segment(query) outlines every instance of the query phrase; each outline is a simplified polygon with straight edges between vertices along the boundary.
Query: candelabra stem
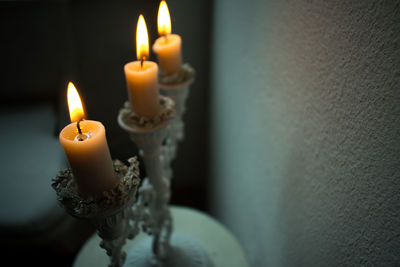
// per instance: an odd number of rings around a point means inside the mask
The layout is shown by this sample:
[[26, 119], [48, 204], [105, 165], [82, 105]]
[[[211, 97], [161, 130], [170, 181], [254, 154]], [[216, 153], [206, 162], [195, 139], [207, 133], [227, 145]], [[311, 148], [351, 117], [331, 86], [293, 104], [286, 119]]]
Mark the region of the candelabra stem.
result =
[[169, 189], [167, 184], [162, 178], [162, 167], [160, 159], [160, 146], [158, 146], [155, 150], [151, 151], [143, 151], [143, 159], [147, 175], [154, 189], [158, 195], [163, 195], [167, 193]]
[[162, 176], [162, 166], [160, 158], [160, 151], [161, 143], [158, 147], [150, 151], [143, 150], [143, 160], [150, 183], [154, 190], [154, 193], [150, 202], [148, 203], [150, 216], [153, 220], [153, 226], [150, 233], [153, 235], [153, 243], [152, 248], [157, 261], [161, 261], [166, 258], [169, 246], [169, 239], [172, 228], [171, 217], [168, 205], [170, 197], [169, 181]]

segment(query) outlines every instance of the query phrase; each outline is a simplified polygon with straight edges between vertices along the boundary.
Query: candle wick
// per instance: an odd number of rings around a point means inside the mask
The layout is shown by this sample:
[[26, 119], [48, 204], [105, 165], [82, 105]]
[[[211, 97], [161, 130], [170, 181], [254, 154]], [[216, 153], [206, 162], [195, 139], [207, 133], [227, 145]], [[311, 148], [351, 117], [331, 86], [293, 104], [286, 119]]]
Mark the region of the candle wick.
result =
[[163, 34], [164, 38], [165, 38], [165, 42], [168, 43], [168, 39], [167, 34]]
[[144, 55], [141, 59], [141, 70], [143, 68], [143, 64], [145, 59]]
[[[77, 120], [77, 129], [80, 136], [82, 135], [82, 131], [80, 126], [80, 122], [84, 119], [81, 118], [78, 122]], [[83, 141], [84, 139], [80, 137], [79, 136], [78, 141]]]

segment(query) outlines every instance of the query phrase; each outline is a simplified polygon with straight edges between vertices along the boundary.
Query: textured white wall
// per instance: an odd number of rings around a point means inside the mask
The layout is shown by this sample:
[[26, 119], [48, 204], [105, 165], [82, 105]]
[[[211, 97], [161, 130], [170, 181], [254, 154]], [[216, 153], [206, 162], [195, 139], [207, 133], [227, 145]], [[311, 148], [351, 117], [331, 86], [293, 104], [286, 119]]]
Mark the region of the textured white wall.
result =
[[400, 7], [398, 1], [350, 1], [341, 3], [334, 1], [246, 1], [216, 0], [214, 14], [212, 112], [212, 190], [214, 214], [234, 232], [242, 244], [252, 266], [400, 266], [400, 77]]

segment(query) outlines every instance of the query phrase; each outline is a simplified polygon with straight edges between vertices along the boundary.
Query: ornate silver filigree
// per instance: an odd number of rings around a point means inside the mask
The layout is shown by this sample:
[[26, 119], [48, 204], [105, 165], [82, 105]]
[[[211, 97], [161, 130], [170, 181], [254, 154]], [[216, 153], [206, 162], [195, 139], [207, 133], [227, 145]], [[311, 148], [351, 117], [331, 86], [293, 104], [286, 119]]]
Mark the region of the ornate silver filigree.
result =
[[153, 246], [152, 250], [158, 261], [159, 260], [163, 260], [167, 254], [169, 246], [169, 241], [172, 230], [172, 218], [167, 203], [169, 202], [170, 196], [169, 192], [167, 192], [160, 197], [154, 189], [149, 180], [146, 178], [143, 183], [143, 184], [139, 190], [139, 198], [137, 204], [133, 207], [137, 217], [141, 218], [141, 222], [142, 230], [148, 234], [154, 236]]
[[148, 128], [152, 128], [161, 123], [169, 120], [173, 117], [175, 112], [174, 103], [171, 99], [163, 96], [159, 96], [159, 100], [161, 108], [161, 110], [159, 114], [153, 118], [149, 118], [142, 116], [140, 116], [133, 111], [130, 102], [128, 101], [125, 102], [123, 107], [120, 111], [120, 115], [124, 121], [130, 124]]

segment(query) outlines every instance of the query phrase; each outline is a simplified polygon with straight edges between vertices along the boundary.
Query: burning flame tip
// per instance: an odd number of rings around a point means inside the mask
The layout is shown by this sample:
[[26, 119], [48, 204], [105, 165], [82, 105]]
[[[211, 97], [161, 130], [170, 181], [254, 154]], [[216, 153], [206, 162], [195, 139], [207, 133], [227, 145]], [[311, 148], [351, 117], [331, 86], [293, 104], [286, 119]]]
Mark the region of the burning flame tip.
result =
[[146, 59], [148, 57], [149, 53], [149, 41], [146, 23], [142, 14], [140, 14], [139, 17], [137, 25], [136, 36], [136, 41], [137, 59], [140, 60], [144, 58]]
[[162, 0], [160, 3], [158, 12], [157, 21], [158, 27], [158, 31], [159, 35], [166, 35], [171, 33], [171, 23], [169, 11], [166, 1]]
[[82, 102], [80, 98], [79, 94], [77, 90], [72, 82], [68, 82], [67, 96], [68, 104], [71, 122], [75, 122], [79, 121], [84, 118], [84, 114]]

